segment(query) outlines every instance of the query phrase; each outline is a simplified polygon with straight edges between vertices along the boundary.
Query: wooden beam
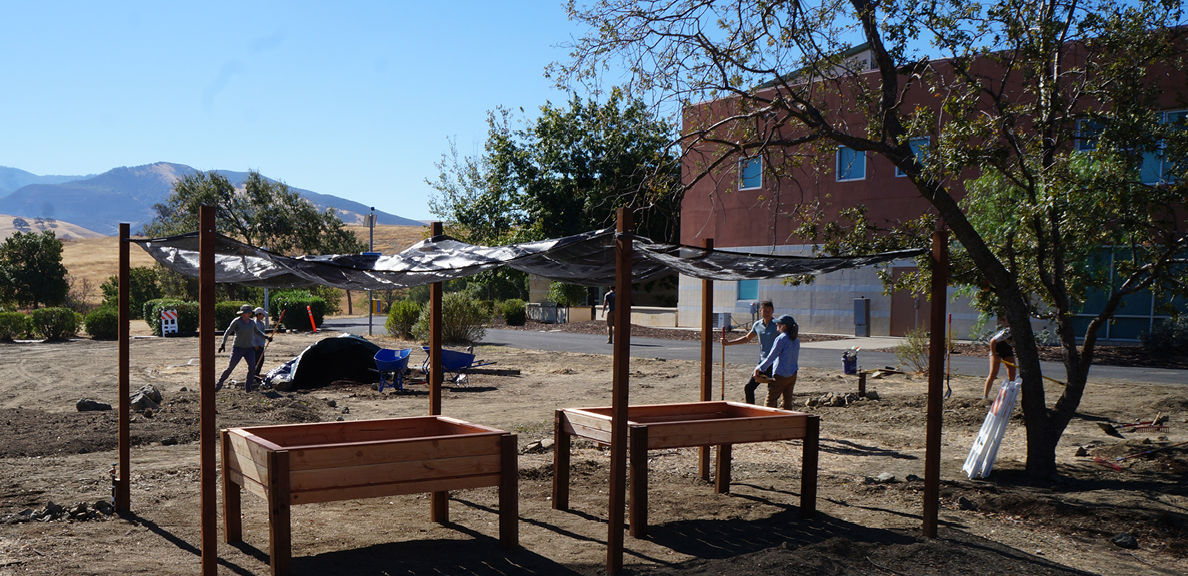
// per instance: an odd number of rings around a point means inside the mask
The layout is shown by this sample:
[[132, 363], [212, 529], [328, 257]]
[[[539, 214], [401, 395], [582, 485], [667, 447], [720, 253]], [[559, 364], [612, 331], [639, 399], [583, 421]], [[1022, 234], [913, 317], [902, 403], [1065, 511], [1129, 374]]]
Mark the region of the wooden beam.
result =
[[[701, 325], [702, 329], [701, 346], [701, 375], [700, 402], [712, 401], [713, 335], [713, 280], [703, 279], [702, 284]], [[705, 481], [710, 481], [710, 446], [700, 446], [699, 450], [698, 469], [699, 476]], [[702, 246], [708, 250], [712, 250], [714, 246], [713, 238], [705, 238]]]
[[230, 434], [226, 429], [220, 432], [221, 458], [223, 473], [222, 483], [223, 487], [224, 535], [224, 541], [230, 544], [242, 542], [242, 490], [240, 484], [236, 483], [232, 477], [232, 469], [230, 464], [234, 453], [231, 446]]
[[923, 536], [936, 539], [938, 524], [941, 442], [943, 414], [944, 364], [946, 343], [945, 326], [948, 275], [947, 230], [942, 228], [935, 231], [933, 236], [929, 358], [929, 374], [927, 398], [925, 477], [923, 512]]
[[288, 576], [291, 572], [291, 514], [289, 480], [289, 451], [274, 451], [269, 453], [271, 474], [268, 489], [268, 504], [270, 538], [269, 551], [269, 562], [273, 576]]
[[119, 223], [119, 275], [118, 300], [119, 304], [118, 351], [119, 358], [118, 391], [118, 451], [119, 477], [115, 479], [114, 508], [121, 513], [130, 511], [130, 368], [130, 253], [130, 235], [128, 223]]
[[820, 420], [818, 415], [810, 415], [806, 421], [806, 429], [803, 442], [801, 504], [801, 518], [812, 518], [816, 512], [816, 501], [819, 460], [819, 442]]
[[516, 434], [506, 434], [501, 437], [500, 455], [501, 459], [501, 477], [499, 485], [499, 528], [501, 547], [505, 549], [514, 549], [519, 547], [518, 532], [518, 447]]
[[628, 207], [620, 207], [617, 212], [616, 241], [616, 294], [613, 357], [611, 454], [608, 523], [607, 571], [614, 576], [623, 568], [624, 518], [626, 494], [626, 480], [630, 361], [632, 253], [633, 214]]
[[649, 430], [647, 426], [631, 426], [629, 431], [630, 441], [630, 488], [629, 519], [630, 533], [633, 538], [641, 539], [647, 537], [648, 515], [647, 511], [648, 471], [648, 434]]
[[569, 496], [571, 441], [570, 435], [565, 429], [565, 412], [558, 408], [555, 412], [554, 437], [554, 461], [552, 499], [552, 508], [556, 510], [569, 510]]
[[[442, 415], [442, 387], [444, 378], [442, 362], [442, 312], [443, 282], [434, 282], [430, 288], [430, 322], [429, 365], [430, 398], [429, 415]], [[431, 506], [430, 517], [431, 521], [444, 524], [448, 522], [448, 491], [434, 491], [430, 495]], [[431, 227], [431, 237], [441, 236], [443, 232], [442, 222], [432, 222]]]
[[199, 227], [200, 261], [199, 284], [199, 320], [200, 366], [198, 387], [200, 391], [200, 471], [201, 493], [201, 555], [202, 575], [207, 576], [216, 576], [218, 568], [217, 543], [217, 506], [215, 456], [215, 445], [217, 438], [215, 411], [215, 294], [215, 243], [216, 231], [215, 208], [211, 206], [201, 206]]

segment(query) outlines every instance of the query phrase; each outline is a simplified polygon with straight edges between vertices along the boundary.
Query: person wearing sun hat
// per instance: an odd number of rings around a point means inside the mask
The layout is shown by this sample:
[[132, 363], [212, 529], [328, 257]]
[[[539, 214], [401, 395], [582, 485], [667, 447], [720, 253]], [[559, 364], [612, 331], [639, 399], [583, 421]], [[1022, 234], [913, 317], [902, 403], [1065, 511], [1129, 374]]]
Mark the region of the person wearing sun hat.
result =
[[754, 369], [752, 377], [758, 381], [768, 380], [764, 374], [768, 368], [772, 368], [772, 376], [768, 382], [767, 407], [776, 407], [782, 397], [781, 409], [789, 410], [792, 406], [792, 395], [798, 370], [798, 359], [800, 347], [798, 336], [798, 325], [792, 316], [785, 314], [776, 319], [777, 328], [780, 332], [765, 359]]
[[268, 328], [267, 312], [261, 307], [254, 308], [254, 321], [261, 332], [253, 332], [253, 346], [256, 356], [256, 361], [254, 365], [256, 369], [256, 373], [255, 384], [263, 382], [259, 372], [263, 364], [265, 347], [267, 340], [266, 335]]
[[239, 315], [225, 331], [219, 352], [223, 352], [228, 338], [233, 334], [235, 335], [232, 352], [228, 367], [224, 370], [215, 386], [215, 390], [221, 389], [224, 383], [241, 359], [247, 360], [248, 372], [245, 382], [245, 391], [251, 391], [256, 369], [256, 355], [253, 346], [253, 337], [258, 334], [270, 342], [272, 338], [263, 333], [252, 318], [253, 308], [246, 304], [240, 308]]

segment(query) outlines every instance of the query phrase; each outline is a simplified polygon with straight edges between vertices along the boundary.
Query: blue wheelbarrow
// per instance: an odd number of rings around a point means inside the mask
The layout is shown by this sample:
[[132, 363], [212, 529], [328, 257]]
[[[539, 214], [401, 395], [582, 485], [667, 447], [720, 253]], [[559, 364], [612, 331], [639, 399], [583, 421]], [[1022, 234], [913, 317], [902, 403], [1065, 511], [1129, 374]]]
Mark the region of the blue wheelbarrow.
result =
[[381, 349], [375, 354], [374, 359], [380, 379], [378, 386], [378, 391], [382, 392], [385, 386], [389, 386], [398, 391], [403, 391], [403, 377], [407, 369], [408, 360], [412, 349], [395, 350], [391, 349]]
[[[466, 374], [468, 370], [482, 366], [492, 365], [497, 362], [475, 362], [475, 354], [442, 349], [441, 354], [442, 369], [444, 374], [453, 374], [452, 382], [464, 386], [468, 385]], [[430, 362], [428, 356], [423, 363], [422, 368], [425, 374], [429, 374]], [[421, 348], [428, 354], [431, 350], [427, 345]]]

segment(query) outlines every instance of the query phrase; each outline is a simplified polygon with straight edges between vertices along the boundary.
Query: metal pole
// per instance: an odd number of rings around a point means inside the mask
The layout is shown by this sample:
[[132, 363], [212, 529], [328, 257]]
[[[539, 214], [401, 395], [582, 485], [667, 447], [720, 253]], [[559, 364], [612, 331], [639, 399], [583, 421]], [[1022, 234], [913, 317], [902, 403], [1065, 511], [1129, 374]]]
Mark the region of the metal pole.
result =
[[615, 316], [613, 360], [610, 485], [608, 521], [607, 572], [616, 575], [623, 566], [624, 524], [624, 514], [626, 495], [626, 482], [630, 360], [632, 252], [633, 246], [630, 236], [633, 227], [632, 212], [627, 207], [620, 207], [617, 214]]
[[[713, 315], [713, 280], [702, 280], [702, 309], [701, 376], [700, 401], [712, 401], [713, 335], [712, 319]], [[700, 477], [706, 481], [710, 481], [710, 446], [700, 446], [699, 451], [698, 468]], [[703, 239], [703, 247], [710, 251], [714, 248], [714, 242], [712, 238]]]
[[944, 375], [945, 339], [945, 323], [948, 275], [947, 230], [942, 228], [935, 231], [933, 236], [929, 360], [926, 431], [925, 478], [923, 510], [923, 536], [936, 539], [938, 524], [940, 468]]
[[218, 567], [217, 540], [216, 450], [217, 436], [215, 412], [215, 289], [215, 207], [203, 205], [200, 209], [200, 261], [199, 308], [200, 365], [198, 388], [200, 392], [200, 466], [201, 498], [201, 563], [203, 576], [216, 576]]
[[117, 512], [130, 512], [130, 400], [129, 396], [130, 350], [130, 247], [129, 243], [130, 233], [128, 223], [120, 223], [119, 228], [120, 243], [119, 252], [119, 273], [118, 300], [119, 304], [118, 351], [119, 358], [118, 393], [118, 452], [119, 476], [115, 480], [113, 504]]
[[[371, 212], [368, 218], [369, 226], [369, 252], [374, 252], [374, 238], [375, 216], [375, 208], [371, 207]], [[368, 290], [368, 332], [369, 336], [372, 336], [372, 320], [374, 301], [374, 290]]]

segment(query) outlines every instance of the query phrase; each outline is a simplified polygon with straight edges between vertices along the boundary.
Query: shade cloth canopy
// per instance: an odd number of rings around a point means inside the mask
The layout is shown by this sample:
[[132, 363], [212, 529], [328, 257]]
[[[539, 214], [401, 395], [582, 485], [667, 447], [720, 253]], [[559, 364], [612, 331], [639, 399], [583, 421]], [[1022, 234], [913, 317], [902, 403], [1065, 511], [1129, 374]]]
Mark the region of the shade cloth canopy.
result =
[[[219, 235], [216, 242], [215, 279], [217, 283], [234, 283], [267, 288], [294, 288], [324, 285], [347, 290], [380, 290], [416, 286], [461, 278], [503, 266], [569, 284], [599, 287], [615, 283], [615, 231], [609, 228], [556, 239], [493, 247], [471, 245], [443, 235], [424, 240], [396, 255], [334, 255], [289, 257]], [[645, 237], [633, 236], [632, 282], [642, 282], [673, 272], [701, 279], [724, 280], [766, 279], [825, 273], [908, 258], [923, 254], [924, 250], [907, 250], [852, 257], [806, 257], [751, 254], [653, 242]], [[199, 275], [198, 232], [152, 239], [131, 239], [165, 267], [193, 278]]]

